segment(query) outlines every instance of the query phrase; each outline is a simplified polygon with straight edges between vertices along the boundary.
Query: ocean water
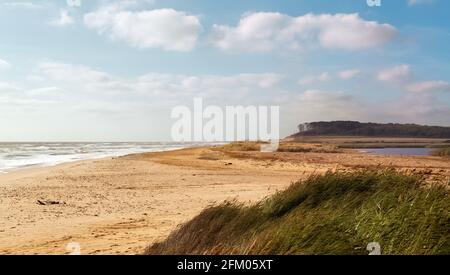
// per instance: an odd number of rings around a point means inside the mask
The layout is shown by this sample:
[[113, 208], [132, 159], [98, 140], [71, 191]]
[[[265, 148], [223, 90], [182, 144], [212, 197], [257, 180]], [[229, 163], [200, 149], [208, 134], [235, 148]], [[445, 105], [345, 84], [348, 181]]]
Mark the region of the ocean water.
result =
[[361, 151], [373, 154], [384, 155], [396, 155], [415, 156], [426, 156], [430, 155], [430, 154], [433, 149], [429, 148], [370, 148], [366, 149], [362, 149]]
[[166, 151], [198, 146], [203, 145], [198, 143], [106, 143], [56, 143], [0, 143], [0, 173], [5, 173], [9, 171], [27, 167], [38, 166], [51, 166], [63, 163], [81, 160], [94, 159], [107, 157], [122, 156], [135, 153]]

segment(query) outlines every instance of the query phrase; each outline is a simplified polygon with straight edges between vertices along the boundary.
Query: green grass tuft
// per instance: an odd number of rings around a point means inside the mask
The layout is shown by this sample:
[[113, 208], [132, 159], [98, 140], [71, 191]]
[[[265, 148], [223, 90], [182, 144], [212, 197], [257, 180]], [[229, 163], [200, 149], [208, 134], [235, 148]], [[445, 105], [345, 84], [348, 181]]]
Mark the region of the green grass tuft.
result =
[[236, 202], [229, 202], [208, 208], [192, 220], [176, 230], [163, 242], [154, 244], [147, 249], [146, 254], [368, 254], [366, 247], [369, 242], [380, 242], [383, 254], [450, 254], [450, 207], [449, 190], [442, 186], [428, 186], [418, 177], [398, 173], [390, 170], [380, 172], [368, 171], [348, 173], [328, 173], [322, 176], [316, 175], [293, 184], [287, 189], [251, 206], [247, 206]]

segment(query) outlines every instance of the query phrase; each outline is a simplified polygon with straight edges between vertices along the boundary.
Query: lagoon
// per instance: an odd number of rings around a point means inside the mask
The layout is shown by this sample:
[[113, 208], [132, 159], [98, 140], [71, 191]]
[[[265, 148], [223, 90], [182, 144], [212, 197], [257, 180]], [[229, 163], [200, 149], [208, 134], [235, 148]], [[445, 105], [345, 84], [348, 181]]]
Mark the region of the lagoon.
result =
[[366, 148], [359, 151], [372, 154], [383, 155], [397, 155], [416, 156], [428, 156], [430, 155], [433, 148]]

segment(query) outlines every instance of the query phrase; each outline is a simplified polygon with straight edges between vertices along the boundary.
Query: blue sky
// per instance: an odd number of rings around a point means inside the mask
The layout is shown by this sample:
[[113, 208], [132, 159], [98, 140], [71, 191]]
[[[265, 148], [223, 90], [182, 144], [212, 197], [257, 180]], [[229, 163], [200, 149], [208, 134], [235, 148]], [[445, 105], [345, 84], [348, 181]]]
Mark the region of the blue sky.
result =
[[285, 1], [251, 0], [244, 1], [166, 0], [79, 1], [28, 1], [0, 0], [0, 98], [1, 122], [0, 140], [17, 141], [83, 140], [88, 141], [147, 141], [170, 140], [171, 109], [179, 104], [191, 105], [194, 97], [203, 97], [207, 105], [279, 105], [281, 112], [281, 136], [293, 133], [298, 122], [343, 119], [382, 122], [402, 122], [450, 126], [450, 22], [448, 18], [449, 2], [442, 0], [381, 0], [381, 7], [369, 7], [365, 0], [319, 1], [301, 0]]

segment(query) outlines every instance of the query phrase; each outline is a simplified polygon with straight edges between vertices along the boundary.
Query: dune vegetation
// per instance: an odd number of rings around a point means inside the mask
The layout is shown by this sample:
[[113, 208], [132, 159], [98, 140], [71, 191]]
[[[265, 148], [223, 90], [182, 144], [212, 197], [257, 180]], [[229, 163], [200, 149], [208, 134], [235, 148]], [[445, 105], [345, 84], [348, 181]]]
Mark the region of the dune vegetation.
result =
[[263, 142], [251, 141], [240, 141], [236, 142], [232, 142], [218, 147], [215, 149], [223, 152], [242, 151], [259, 151]]
[[209, 207], [197, 216], [174, 231], [166, 240], [147, 247], [146, 254], [283, 254], [368, 254], [367, 245], [372, 242], [379, 242], [382, 254], [417, 254], [421, 255], [450, 254], [450, 203], [448, 183], [431, 186], [418, 176], [404, 174], [390, 170], [380, 171], [341, 172], [337, 173], [329, 172], [323, 175], [314, 175], [305, 180], [294, 183], [288, 188], [252, 205], [247, 205], [232, 201]]
[[[277, 152], [305, 153], [311, 153], [309, 152], [318, 153], [338, 153], [342, 151], [338, 149], [336, 145], [330, 144], [316, 144], [293, 142], [280, 142]], [[268, 142], [254, 141], [241, 141], [237, 142], [232, 142], [228, 144], [218, 147], [215, 149], [224, 152], [239, 152], [260, 151], [263, 144], [268, 144]]]
[[432, 155], [437, 156], [446, 157], [450, 157], [450, 147], [445, 147], [447, 148], [442, 148], [436, 149], [432, 151]]

